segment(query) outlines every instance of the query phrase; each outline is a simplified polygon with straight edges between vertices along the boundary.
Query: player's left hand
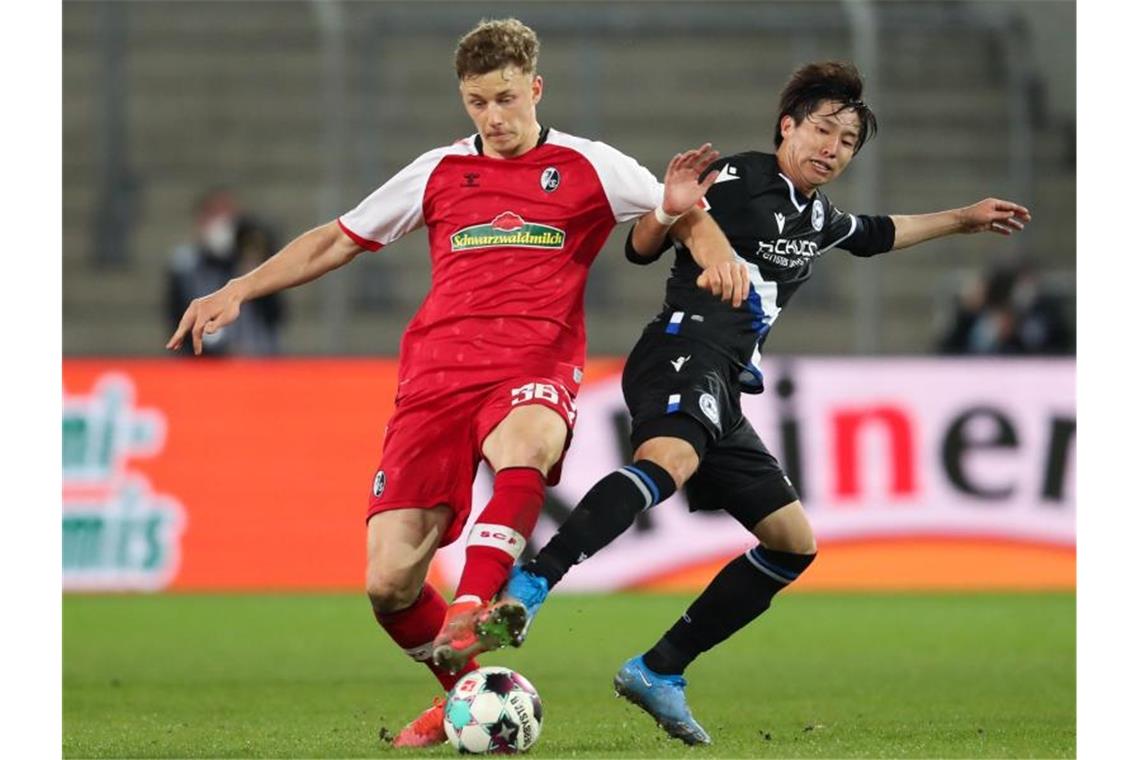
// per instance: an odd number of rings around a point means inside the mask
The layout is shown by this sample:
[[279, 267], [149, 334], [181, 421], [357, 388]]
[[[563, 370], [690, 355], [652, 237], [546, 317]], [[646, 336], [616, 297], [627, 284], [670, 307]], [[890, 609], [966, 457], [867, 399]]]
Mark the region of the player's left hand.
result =
[[1031, 220], [1031, 216], [1027, 208], [1006, 200], [992, 198], [988, 198], [960, 210], [961, 231], [968, 234], [986, 231], [1008, 236], [1014, 232], [1023, 230], [1025, 224]]
[[701, 181], [701, 175], [720, 155], [718, 151], [712, 149], [711, 144], [707, 143], [699, 148], [675, 155], [668, 165], [665, 176], [662, 208], [668, 214], [675, 216], [684, 214], [704, 197], [708, 189], [715, 181], [720, 172], [711, 172]]
[[739, 261], [718, 263], [705, 269], [699, 276], [697, 280], [697, 286], [720, 298], [725, 302], [731, 302], [734, 308], [740, 306], [748, 296], [750, 282], [746, 265]]

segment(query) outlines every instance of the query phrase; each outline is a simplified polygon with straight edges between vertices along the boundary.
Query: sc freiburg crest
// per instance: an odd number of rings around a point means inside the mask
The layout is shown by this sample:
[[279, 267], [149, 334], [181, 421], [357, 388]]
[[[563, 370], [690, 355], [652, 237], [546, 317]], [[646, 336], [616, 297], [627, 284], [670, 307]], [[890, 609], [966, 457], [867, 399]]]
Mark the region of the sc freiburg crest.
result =
[[560, 181], [560, 174], [554, 166], [545, 168], [541, 176], [540, 185], [543, 190], [548, 193], [555, 191], [559, 187]]

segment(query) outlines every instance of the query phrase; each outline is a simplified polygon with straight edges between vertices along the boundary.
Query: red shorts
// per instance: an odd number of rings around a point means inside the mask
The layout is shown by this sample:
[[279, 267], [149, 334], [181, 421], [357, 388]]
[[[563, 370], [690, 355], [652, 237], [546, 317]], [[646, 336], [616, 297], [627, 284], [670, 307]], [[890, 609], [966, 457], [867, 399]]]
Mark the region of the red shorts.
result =
[[546, 477], [551, 486], [559, 482], [563, 457], [570, 443], [576, 416], [575, 397], [579, 386], [571, 371], [563, 377], [520, 375], [506, 382], [469, 386], [432, 398], [416, 398], [412, 403], [400, 399], [386, 429], [381, 463], [373, 479], [367, 517], [389, 510], [447, 505], [453, 513], [453, 518], [440, 546], [454, 542], [462, 532], [471, 510], [472, 486], [482, 454], [482, 442], [515, 407], [533, 404], [543, 405], [559, 413], [567, 425], [567, 436], [563, 454]]

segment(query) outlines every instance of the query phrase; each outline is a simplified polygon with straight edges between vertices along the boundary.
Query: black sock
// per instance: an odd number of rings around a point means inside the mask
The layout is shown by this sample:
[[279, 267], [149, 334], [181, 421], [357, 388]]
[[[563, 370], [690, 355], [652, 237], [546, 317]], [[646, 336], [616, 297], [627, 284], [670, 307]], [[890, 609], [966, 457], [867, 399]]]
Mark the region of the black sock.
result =
[[815, 554], [797, 554], [772, 550], [758, 546], [727, 564], [658, 643], [644, 655], [645, 664], [653, 671], [662, 674], [680, 674], [698, 655], [725, 640], [763, 613], [769, 606], [774, 595], [797, 578], [814, 560]]
[[609, 544], [632, 525], [638, 513], [653, 506], [672, 495], [676, 489], [675, 483], [667, 471], [649, 460], [642, 460], [611, 473], [595, 484], [574, 509], [555, 535], [524, 568], [528, 571], [545, 578], [552, 589], [572, 566], [586, 559]]

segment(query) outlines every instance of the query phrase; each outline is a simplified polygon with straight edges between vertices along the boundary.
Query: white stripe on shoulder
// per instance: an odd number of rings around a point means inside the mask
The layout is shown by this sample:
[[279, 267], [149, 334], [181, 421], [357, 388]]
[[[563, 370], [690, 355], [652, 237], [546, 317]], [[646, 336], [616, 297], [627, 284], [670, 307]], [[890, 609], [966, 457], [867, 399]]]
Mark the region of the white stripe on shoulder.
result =
[[632, 158], [605, 143], [577, 137], [550, 128], [547, 138], [547, 144], [555, 145], [573, 150], [586, 158], [596, 171], [617, 222], [629, 221], [653, 210], [663, 200], [663, 186], [651, 172]]
[[473, 135], [446, 146], [437, 148], [424, 153], [402, 169], [350, 211], [340, 217], [340, 222], [360, 238], [380, 246], [385, 246], [423, 225], [423, 198], [429, 179], [442, 160], [449, 156], [476, 155]]
[[830, 244], [826, 247], [820, 250], [821, 254], [832, 249], [841, 242], [852, 236], [856, 230], [858, 222], [856, 217], [852, 214], [848, 213], [851, 222], [850, 227], [847, 233]]

